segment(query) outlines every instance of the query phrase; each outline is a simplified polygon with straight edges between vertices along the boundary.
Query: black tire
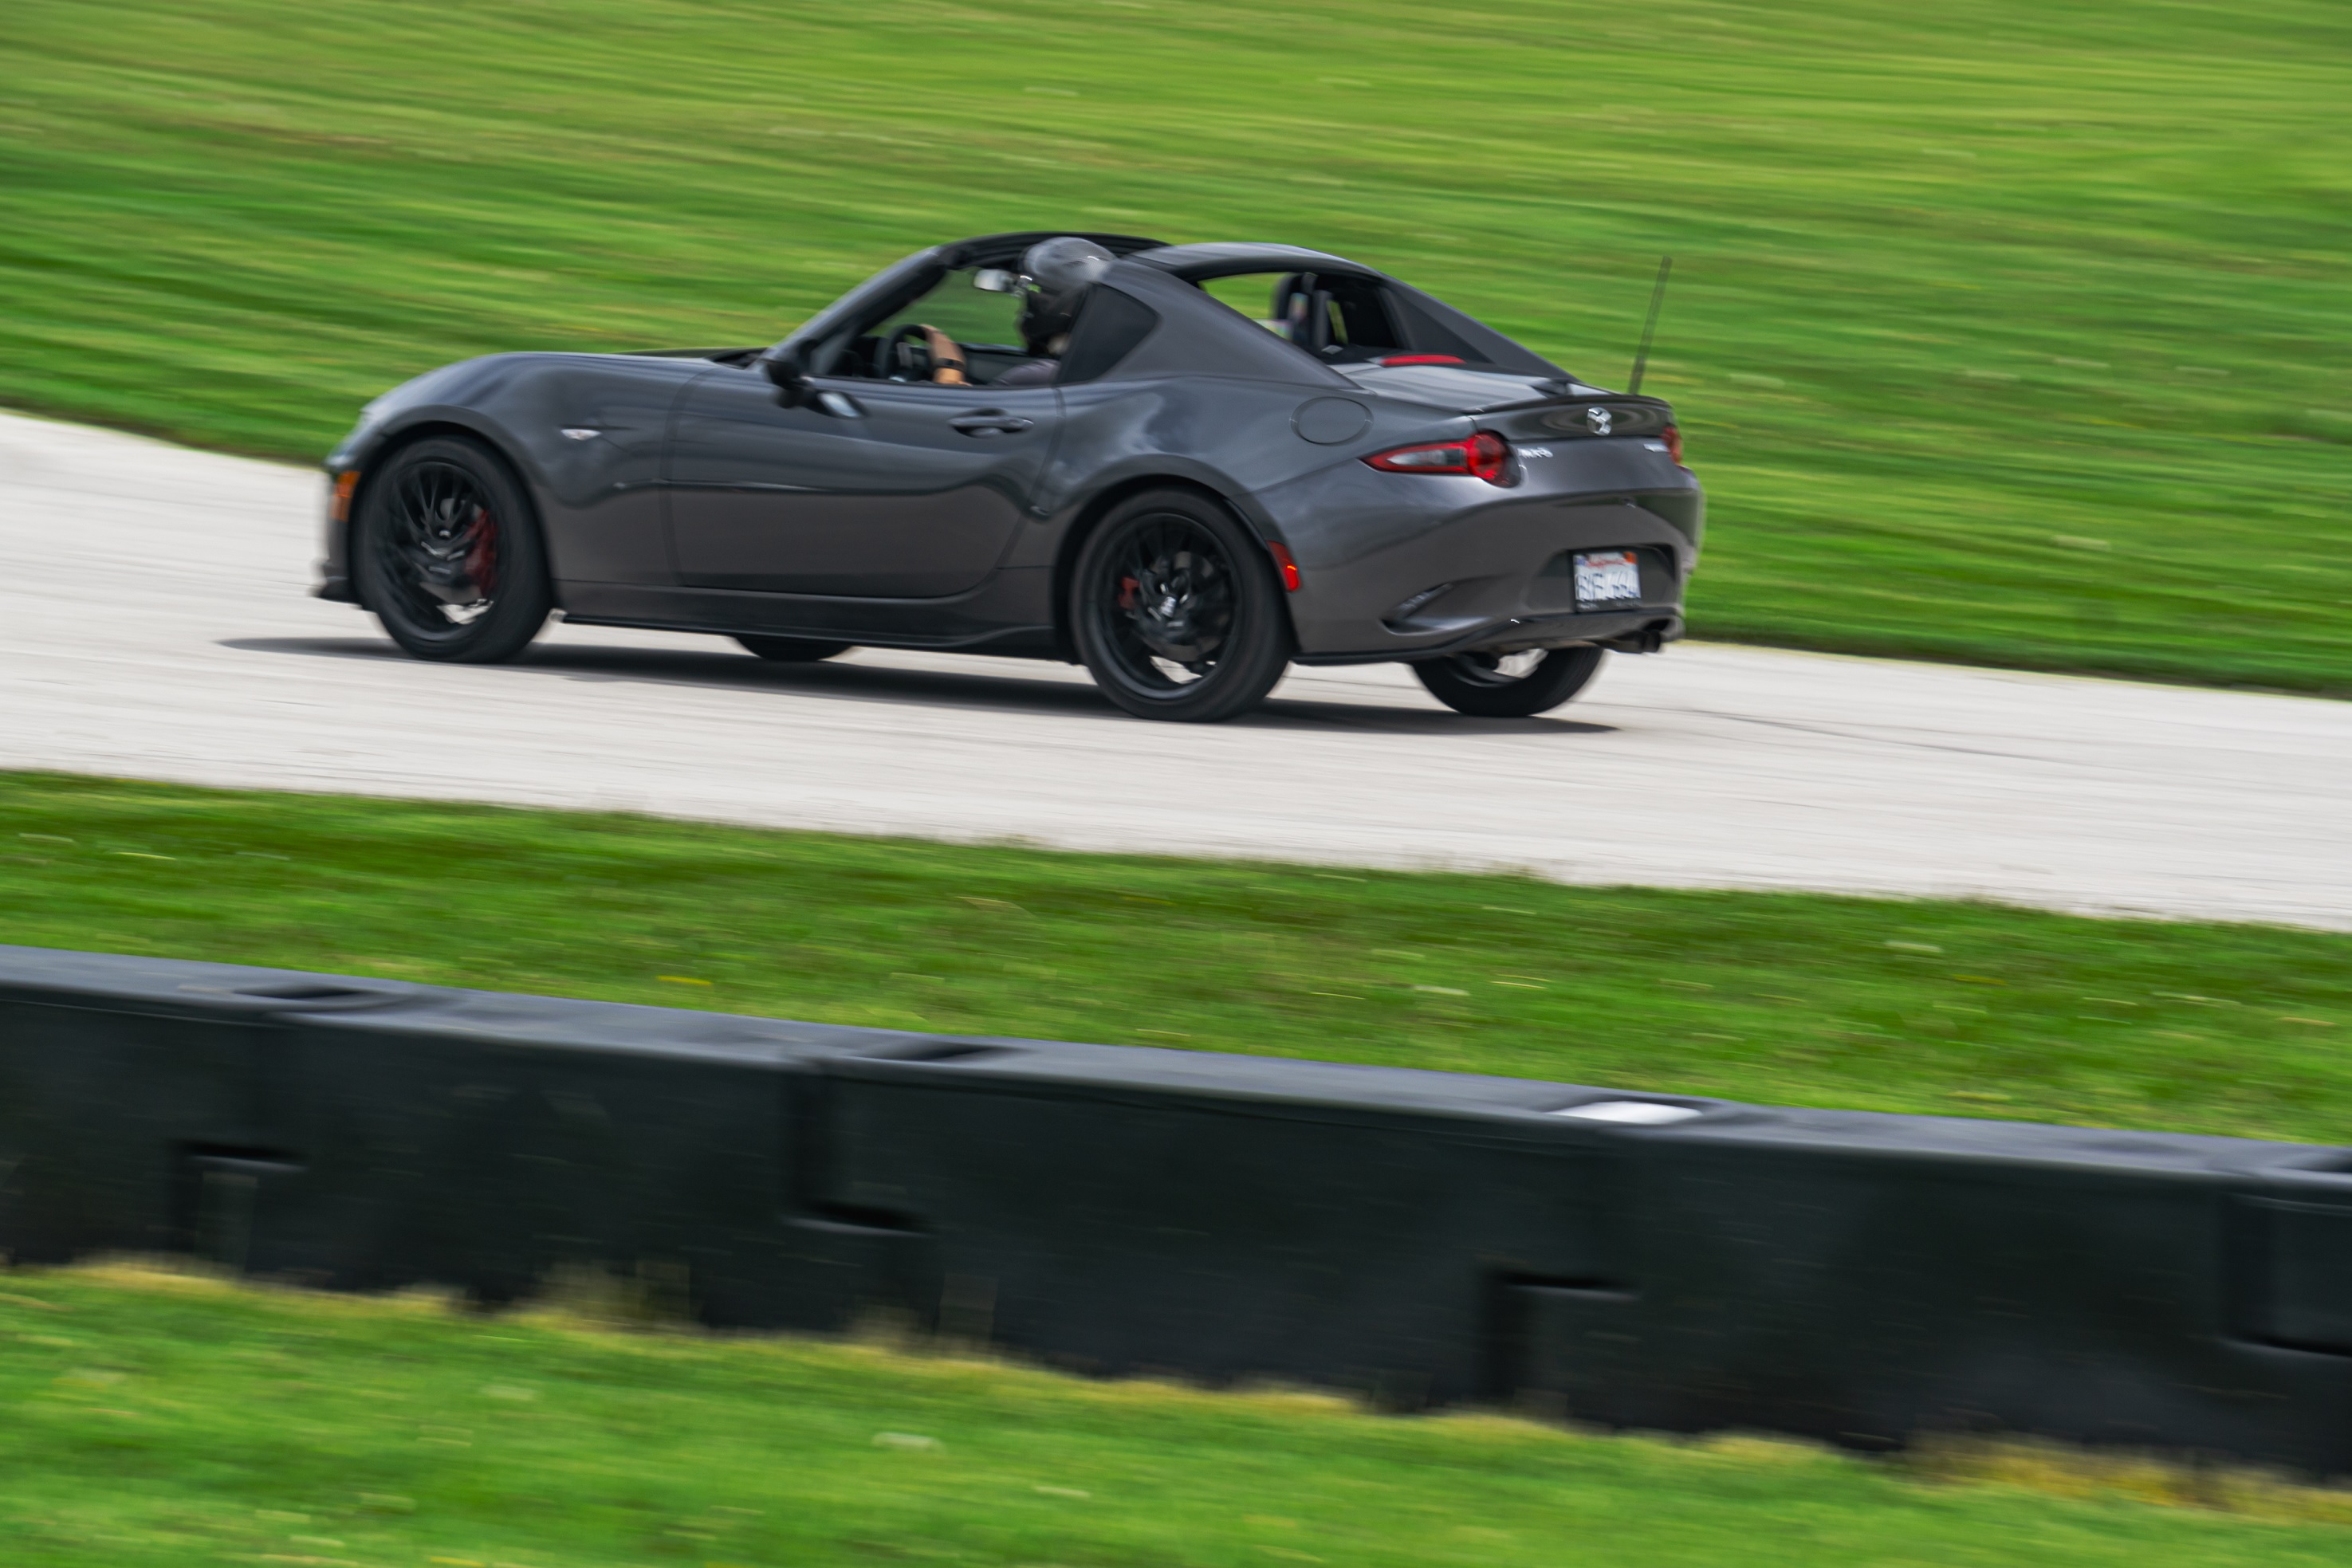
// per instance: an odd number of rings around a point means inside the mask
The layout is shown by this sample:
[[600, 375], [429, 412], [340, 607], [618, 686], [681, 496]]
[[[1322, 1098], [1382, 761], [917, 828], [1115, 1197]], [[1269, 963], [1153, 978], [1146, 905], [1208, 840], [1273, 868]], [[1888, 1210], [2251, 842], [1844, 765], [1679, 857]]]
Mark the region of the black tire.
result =
[[849, 651], [855, 645], [847, 643], [825, 642], [778, 636], [737, 635], [734, 640], [747, 651], [763, 661], [783, 663], [814, 663], [829, 659]]
[[1430, 694], [1456, 712], [1480, 717], [1525, 717], [1549, 711], [1574, 697], [1594, 677], [1605, 657], [1604, 650], [1593, 645], [1544, 651], [1530, 669], [1514, 671], [1510, 660], [1521, 656], [1467, 653], [1413, 663], [1412, 671]]
[[1069, 614], [1077, 653], [1109, 700], [1139, 717], [1182, 722], [1219, 722], [1255, 708], [1285, 674], [1293, 650], [1292, 633], [1270, 559], [1263, 545], [1215, 500], [1190, 490], [1145, 491], [1118, 504], [1084, 542], [1070, 581]]
[[352, 533], [351, 554], [356, 593], [394, 643], [415, 658], [486, 664], [512, 658], [538, 634], [553, 606], [544, 549], [527, 496], [506, 465], [488, 447], [467, 438], [434, 436], [400, 448], [366, 486]]

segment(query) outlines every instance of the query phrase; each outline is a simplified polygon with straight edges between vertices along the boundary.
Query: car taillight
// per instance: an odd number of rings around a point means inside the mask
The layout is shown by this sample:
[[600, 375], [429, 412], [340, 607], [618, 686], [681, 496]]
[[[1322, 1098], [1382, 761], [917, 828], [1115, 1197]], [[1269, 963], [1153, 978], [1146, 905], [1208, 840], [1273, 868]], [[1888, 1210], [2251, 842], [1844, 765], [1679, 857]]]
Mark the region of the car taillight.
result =
[[1366, 456], [1361, 460], [1375, 468], [1386, 472], [1433, 475], [1474, 476], [1496, 486], [1507, 484], [1510, 448], [1503, 437], [1491, 432], [1481, 432], [1458, 441], [1405, 446]]
[[1465, 362], [1461, 357], [1440, 353], [1401, 353], [1383, 357], [1377, 362], [1384, 368], [1415, 365], [1462, 365]]
[[1681, 434], [1675, 425], [1666, 424], [1662, 431], [1662, 438], [1671, 460], [1679, 465], [1684, 462], [1684, 450]]

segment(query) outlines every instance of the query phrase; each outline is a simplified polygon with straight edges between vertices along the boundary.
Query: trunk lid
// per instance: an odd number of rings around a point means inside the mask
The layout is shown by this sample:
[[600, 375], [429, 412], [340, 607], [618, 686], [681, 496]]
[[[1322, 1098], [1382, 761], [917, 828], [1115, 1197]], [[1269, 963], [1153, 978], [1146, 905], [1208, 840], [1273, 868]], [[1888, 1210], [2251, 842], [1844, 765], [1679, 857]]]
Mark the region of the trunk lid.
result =
[[1425, 364], [1384, 365], [1370, 362], [1331, 366], [1365, 392], [1447, 413], [1477, 417], [1481, 425], [1516, 442], [1601, 437], [1659, 437], [1675, 423], [1671, 405], [1661, 399], [1609, 391], [1577, 382], [1453, 365]]

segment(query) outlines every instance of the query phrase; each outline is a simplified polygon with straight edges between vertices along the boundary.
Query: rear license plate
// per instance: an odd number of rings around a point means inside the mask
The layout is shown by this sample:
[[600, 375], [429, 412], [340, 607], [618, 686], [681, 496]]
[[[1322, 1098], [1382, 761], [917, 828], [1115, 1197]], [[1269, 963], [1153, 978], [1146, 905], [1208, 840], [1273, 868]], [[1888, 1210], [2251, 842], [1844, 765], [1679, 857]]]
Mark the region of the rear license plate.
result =
[[1573, 557], [1574, 590], [1579, 605], [1598, 605], [1616, 603], [1639, 603], [1642, 594], [1638, 558], [1632, 549], [1578, 553]]

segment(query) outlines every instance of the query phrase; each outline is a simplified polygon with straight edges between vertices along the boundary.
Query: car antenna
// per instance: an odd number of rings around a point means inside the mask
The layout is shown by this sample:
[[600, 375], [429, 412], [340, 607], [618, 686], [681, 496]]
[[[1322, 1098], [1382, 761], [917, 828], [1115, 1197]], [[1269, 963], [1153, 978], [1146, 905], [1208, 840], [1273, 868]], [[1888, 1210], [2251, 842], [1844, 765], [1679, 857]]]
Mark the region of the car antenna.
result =
[[1661, 259], [1636, 356], [1633, 364], [1628, 390], [1629, 394], [1638, 394], [1645, 371], [1656, 324], [1673, 266], [1672, 256], [1664, 256]]

